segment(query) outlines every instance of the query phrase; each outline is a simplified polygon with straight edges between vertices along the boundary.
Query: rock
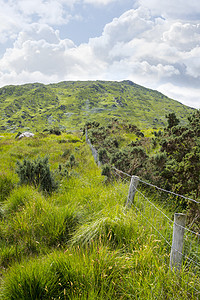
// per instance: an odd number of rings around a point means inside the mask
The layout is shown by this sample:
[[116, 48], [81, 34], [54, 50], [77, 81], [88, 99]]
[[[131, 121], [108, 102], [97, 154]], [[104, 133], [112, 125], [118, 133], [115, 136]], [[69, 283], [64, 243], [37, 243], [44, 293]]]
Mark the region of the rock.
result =
[[25, 132], [21, 134], [20, 134], [18, 138], [18, 139], [22, 139], [24, 137], [32, 137], [35, 135], [33, 133], [29, 132]]

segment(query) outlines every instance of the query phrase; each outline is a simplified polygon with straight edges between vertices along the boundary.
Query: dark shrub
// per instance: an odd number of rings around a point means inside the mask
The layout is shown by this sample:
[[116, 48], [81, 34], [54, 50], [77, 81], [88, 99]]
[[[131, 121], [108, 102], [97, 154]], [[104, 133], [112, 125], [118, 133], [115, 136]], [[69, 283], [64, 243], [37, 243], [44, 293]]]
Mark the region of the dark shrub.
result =
[[43, 158], [39, 157], [36, 159], [32, 161], [25, 158], [23, 162], [22, 163], [18, 161], [17, 160], [17, 165], [16, 172], [18, 175], [20, 180], [20, 184], [30, 184], [35, 186], [36, 187], [40, 187], [40, 189], [49, 193], [50, 193], [55, 190], [58, 186], [58, 185], [54, 178], [53, 174], [50, 170], [50, 168], [47, 155]]
[[49, 130], [50, 134], [61, 135], [61, 132], [59, 128], [55, 127], [56, 128], [52, 128]]
[[104, 148], [100, 148], [98, 152], [99, 160], [100, 162], [105, 163], [109, 161], [108, 153], [106, 149]]
[[107, 176], [109, 178], [111, 174], [110, 166], [106, 164], [105, 166], [104, 164], [101, 175]]

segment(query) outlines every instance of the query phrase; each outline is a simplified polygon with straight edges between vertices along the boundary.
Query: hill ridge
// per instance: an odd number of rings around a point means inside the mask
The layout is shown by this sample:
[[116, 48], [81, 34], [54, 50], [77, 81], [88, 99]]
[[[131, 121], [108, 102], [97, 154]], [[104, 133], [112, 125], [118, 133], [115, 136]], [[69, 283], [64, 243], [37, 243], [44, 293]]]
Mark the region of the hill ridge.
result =
[[113, 118], [119, 118], [143, 127], [163, 127], [166, 123], [165, 115], [174, 111], [183, 123], [194, 110], [194, 109], [186, 106], [175, 100], [171, 99], [159, 92], [139, 85], [129, 80], [117, 81], [112, 81], [92, 80], [90, 81], [64, 81], [56, 83], [45, 84], [37, 82], [20, 85], [11, 85], [0, 88], [0, 131], [14, 131], [27, 128], [41, 130], [51, 126], [57, 126], [61, 129], [69, 129], [73, 128], [78, 129], [84, 125], [86, 121], [101, 120], [99, 121], [107, 122]]

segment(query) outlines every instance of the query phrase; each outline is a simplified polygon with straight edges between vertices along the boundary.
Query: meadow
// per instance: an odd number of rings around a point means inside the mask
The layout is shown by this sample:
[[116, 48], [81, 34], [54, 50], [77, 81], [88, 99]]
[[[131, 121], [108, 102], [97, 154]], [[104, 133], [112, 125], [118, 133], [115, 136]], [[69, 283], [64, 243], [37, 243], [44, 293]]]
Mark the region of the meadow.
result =
[[[95, 163], [89, 147], [81, 133], [63, 133], [59, 136], [45, 133], [36, 133], [33, 138], [15, 139], [16, 134], [3, 132], [0, 138], [0, 282], [0, 296], [1, 300], [73, 299], [198, 299], [200, 287], [198, 273], [188, 272], [187, 267], [183, 266], [179, 274], [169, 269], [170, 248], [150, 224], [156, 219], [151, 210], [146, 209], [145, 216], [149, 222], [133, 207], [125, 211], [124, 206], [128, 194], [129, 182], [116, 177], [108, 181], [106, 176], [101, 175], [101, 170]], [[21, 162], [25, 159], [32, 161], [39, 158], [47, 157], [51, 174], [57, 184], [57, 189], [50, 192], [41, 189], [40, 185], [21, 184], [16, 170], [17, 162]], [[171, 214], [165, 207], [159, 207], [171, 218]]]

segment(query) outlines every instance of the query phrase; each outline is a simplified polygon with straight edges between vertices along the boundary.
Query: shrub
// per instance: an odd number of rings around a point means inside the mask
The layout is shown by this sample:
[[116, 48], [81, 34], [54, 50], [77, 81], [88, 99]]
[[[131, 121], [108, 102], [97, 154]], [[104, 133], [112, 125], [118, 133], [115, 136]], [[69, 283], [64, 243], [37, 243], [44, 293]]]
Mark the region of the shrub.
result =
[[51, 128], [49, 131], [50, 134], [61, 135], [61, 132], [59, 128], [57, 127], [53, 127], [55, 128]]
[[104, 165], [102, 170], [101, 175], [108, 176], [106, 177], [110, 178], [111, 174], [110, 166], [106, 164], [107, 165]]
[[56, 189], [57, 189], [58, 185], [59, 184], [55, 181], [53, 173], [50, 170], [49, 164], [47, 155], [43, 158], [39, 157], [32, 161], [25, 158], [23, 162], [22, 163], [18, 161], [17, 160], [17, 165], [16, 172], [18, 175], [20, 179], [20, 184], [30, 184], [36, 187], [38, 187], [42, 190], [47, 192], [50, 193]]
[[69, 168], [68, 162], [66, 165], [62, 164], [59, 164], [57, 174], [58, 172], [58, 175], [60, 178], [67, 177], [69, 176], [68, 166]]
[[107, 149], [112, 150], [110, 149], [115, 149], [119, 147], [119, 143], [116, 138], [114, 138], [109, 136], [107, 137], [106, 137], [104, 141], [104, 145]]
[[100, 148], [98, 152], [99, 160], [100, 162], [104, 163], [109, 162], [109, 159], [107, 150], [104, 148]]

